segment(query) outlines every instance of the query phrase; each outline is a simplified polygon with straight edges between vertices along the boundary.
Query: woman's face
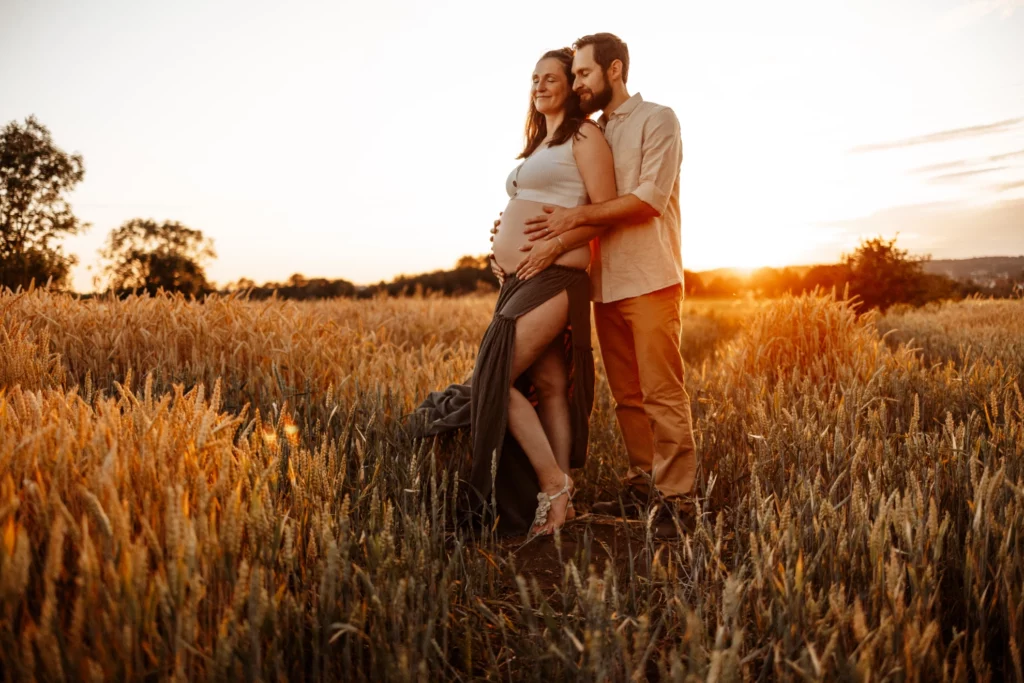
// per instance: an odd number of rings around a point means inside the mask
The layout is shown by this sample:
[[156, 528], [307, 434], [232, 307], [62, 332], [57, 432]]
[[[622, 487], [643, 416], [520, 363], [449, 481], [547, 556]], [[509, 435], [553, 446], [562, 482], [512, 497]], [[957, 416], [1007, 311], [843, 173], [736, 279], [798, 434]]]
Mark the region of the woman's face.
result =
[[563, 109], [570, 92], [570, 86], [563, 66], [559, 60], [552, 58], [547, 58], [538, 62], [532, 77], [531, 97], [538, 112], [545, 114], [553, 114]]

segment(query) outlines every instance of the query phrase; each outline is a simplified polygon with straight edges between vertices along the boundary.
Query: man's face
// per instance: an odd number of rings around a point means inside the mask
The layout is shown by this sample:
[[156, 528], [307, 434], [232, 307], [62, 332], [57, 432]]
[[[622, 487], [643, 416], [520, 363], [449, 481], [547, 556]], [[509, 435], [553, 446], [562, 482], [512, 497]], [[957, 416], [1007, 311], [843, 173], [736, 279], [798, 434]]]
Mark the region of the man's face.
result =
[[573, 90], [579, 95], [582, 111], [587, 114], [602, 110], [608, 105], [612, 97], [612, 91], [599, 64], [595, 61], [593, 53], [594, 45], [587, 45], [575, 52], [572, 69], [574, 76]]

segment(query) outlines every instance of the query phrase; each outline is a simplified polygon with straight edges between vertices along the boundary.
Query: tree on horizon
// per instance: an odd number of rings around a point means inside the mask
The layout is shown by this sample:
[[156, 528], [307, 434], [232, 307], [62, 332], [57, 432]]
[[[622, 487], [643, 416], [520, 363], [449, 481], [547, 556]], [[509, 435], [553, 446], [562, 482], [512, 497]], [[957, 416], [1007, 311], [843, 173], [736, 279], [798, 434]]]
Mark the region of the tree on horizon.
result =
[[883, 312], [896, 303], [920, 304], [925, 293], [925, 282], [924, 263], [931, 259], [930, 255], [920, 256], [910, 256], [907, 250], [896, 248], [897, 236], [889, 240], [879, 237], [861, 240], [860, 244], [854, 252], [843, 256], [842, 265], [847, 269], [850, 292], [861, 300], [864, 310], [876, 308]]
[[68, 286], [71, 267], [78, 262], [74, 255], [65, 255], [57, 241], [87, 230], [90, 224], [79, 221], [72, 211], [67, 195], [85, 178], [82, 155], [65, 153], [53, 141], [50, 131], [33, 116], [28, 116], [22, 125], [13, 120], [0, 131], [0, 287], [28, 287], [33, 280], [39, 285], [51, 281], [52, 286], [62, 288]]
[[204, 262], [216, 257], [212, 240], [204, 237], [201, 231], [189, 228], [176, 221], [157, 222], [152, 219], [130, 219], [109, 234], [107, 243], [99, 253], [106, 263], [102, 271], [108, 280], [109, 289], [119, 293], [140, 289], [154, 295], [161, 289], [198, 297], [213, 290], [205, 275]]

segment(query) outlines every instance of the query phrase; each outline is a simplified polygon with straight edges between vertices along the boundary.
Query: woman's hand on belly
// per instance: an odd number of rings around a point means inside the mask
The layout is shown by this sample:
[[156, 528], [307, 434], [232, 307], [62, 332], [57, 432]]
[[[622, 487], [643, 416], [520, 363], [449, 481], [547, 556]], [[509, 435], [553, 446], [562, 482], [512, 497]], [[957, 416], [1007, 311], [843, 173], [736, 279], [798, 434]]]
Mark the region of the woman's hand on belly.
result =
[[525, 243], [520, 249], [527, 254], [519, 264], [516, 270], [517, 277], [522, 280], [527, 280], [535, 276], [554, 263], [583, 269], [589, 265], [590, 255], [589, 247], [582, 247], [574, 249], [568, 252], [564, 252], [559, 242], [553, 239]]

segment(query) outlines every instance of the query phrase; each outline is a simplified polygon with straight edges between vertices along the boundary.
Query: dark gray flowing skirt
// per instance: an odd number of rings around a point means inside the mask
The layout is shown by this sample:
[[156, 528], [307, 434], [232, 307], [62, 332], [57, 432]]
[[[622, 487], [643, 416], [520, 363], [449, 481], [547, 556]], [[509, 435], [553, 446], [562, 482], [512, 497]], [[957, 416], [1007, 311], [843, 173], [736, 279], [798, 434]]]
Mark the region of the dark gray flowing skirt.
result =
[[[506, 279], [499, 293], [494, 315], [483, 337], [473, 375], [468, 383], [451, 385], [443, 391], [431, 393], [416, 410], [419, 420], [413, 434], [422, 438], [466, 427], [471, 429], [472, 452], [467, 512], [479, 521], [490, 512], [493, 491], [500, 534], [527, 533], [533, 520], [540, 488], [535, 472], [522, 448], [508, 430], [509, 388], [512, 384], [511, 369], [517, 319], [563, 291], [567, 292], [569, 300], [569, 323], [564, 335], [572, 437], [571, 468], [583, 467], [586, 459], [589, 434], [589, 420], [594, 400], [595, 375], [590, 322], [590, 276], [583, 270], [553, 264], [531, 280], [523, 281], [512, 275]], [[532, 385], [526, 374], [516, 379], [515, 387], [536, 404]]]

